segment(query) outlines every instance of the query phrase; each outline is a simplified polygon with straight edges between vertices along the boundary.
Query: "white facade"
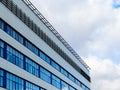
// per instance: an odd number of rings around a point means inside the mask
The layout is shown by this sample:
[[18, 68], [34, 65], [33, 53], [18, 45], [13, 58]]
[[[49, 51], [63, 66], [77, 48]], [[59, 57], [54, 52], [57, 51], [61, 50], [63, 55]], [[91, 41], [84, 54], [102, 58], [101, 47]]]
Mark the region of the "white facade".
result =
[[[60, 71], [59, 71], [52, 66], [51, 67], [51, 62], [50, 64], [45, 61], [33, 52], [31, 50], [20, 43], [14, 38], [5, 32], [5, 30], [4, 31], [2, 27], [0, 30], [0, 40], [12, 47], [21, 53], [25, 56], [29, 58], [34, 62], [36, 63], [41, 67], [42, 67], [47, 70], [51, 73], [51, 76], [54, 75], [61, 80], [60, 83], [60, 88], [57, 88], [59, 87], [59, 83], [58, 85], [58, 87], [54, 85], [52, 84], [52, 80], [50, 83], [41, 78], [37, 77], [33, 74], [28, 71], [24, 70], [24, 69], [17, 66], [13, 63], [10, 62], [6, 60], [2, 57], [0, 57], [0, 68], [6, 71], [7, 72], [12, 73], [12, 74], [21, 78], [24, 80], [28, 81], [33, 84], [37, 86], [46, 90], [58, 90], [60, 89], [65, 90], [67, 89], [62, 88], [61, 83], [63, 81], [68, 84], [68, 88], [67, 90], [89, 90], [90, 88], [90, 81], [88, 80], [69, 63], [55, 51], [43, 40], [26, 25], [12, 12], [5, 6], [1, 0], [0, 5], [0, 12], [1, 10], [0, 17], [1, 21], [5, 22], [8, 26], [9, 25], [22, 36], [33, 44], [40, 50], [42, 51], [60, 66], [68, 72], [68, 76], [65, 76], [62, 72], [60, 68]], [[32, 19], [34, 23], [56, 44], [64, 53], [66, 53], [77, 66], [84, 71], [84, 73], [90, 77], [89, 74], [89, 70], [66, 48], [63, 44], [46, 26], [30, 9], [22, 0], [14, 0], [11, 2], [18, 6], [18, 8], [22, 10], [22, 12], [26, 14], [26, 16], [30, 18], [31, 21]], [[73, 81], [69, 78], [69, 74], [73, 76], [74, 77], [74, 81]], [[76, 83], [76, 79], [82, 83], [81, 85], [77, 85]], [[5, 88], [5, 85], [1, 86], [1, 87]], [[4, 1], [10, 1], [8, 0], [2, 0]], [[73, 87], [73, 89], [70, 89], [70, 87]], [[1, 88], [0, 88], [0, 90], [5, 90]], [[23, 88], [26, 90], [28, 90], [24, 88], [26, 87]], [[80, 86], [83, 85], [85, 85], [84, 86]], [[4, 28], [5, 29], [5, 25]], [[85, 86], [85, 88], [83, 87]], [[16, 88], [15, 90], [17, 90]], [[42, 90], [41, 88], [40, 90]]]

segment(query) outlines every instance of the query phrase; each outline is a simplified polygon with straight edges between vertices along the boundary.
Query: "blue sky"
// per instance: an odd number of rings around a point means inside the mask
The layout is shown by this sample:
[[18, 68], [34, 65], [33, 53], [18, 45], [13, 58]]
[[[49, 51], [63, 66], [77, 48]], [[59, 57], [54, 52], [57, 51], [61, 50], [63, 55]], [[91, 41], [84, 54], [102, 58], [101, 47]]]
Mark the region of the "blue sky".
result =
[[73, 48], [85, 61], [91, 68], [91, 72], [90, 70], [92, 81], [91, 86], [92, 90], [120, 90], [120, 59], [120, 24], [120, 0], [31, 0], [31, 2], [35, 4], [35, 5], [46, 18], [54, 27], [63, 37]]
[[120, 8], [120, 0], [113, 0], [113, 4], [114, 8]]

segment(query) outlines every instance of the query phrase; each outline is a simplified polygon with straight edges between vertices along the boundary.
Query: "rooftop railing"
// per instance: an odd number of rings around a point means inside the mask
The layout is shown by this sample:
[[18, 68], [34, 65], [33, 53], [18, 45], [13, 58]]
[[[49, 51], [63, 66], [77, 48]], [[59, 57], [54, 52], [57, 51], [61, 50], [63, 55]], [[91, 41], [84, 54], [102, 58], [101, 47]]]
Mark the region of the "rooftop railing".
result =
[[28, 0], [21, 0], [32, 10], [30, 11], [34, 11], [33, 12], [45, 25], [48, 29], [52, 31], [52, 32], [58, 39], [59, 40], [60, 40], [67, 49], [80, 61], [89, 71], [90, 68], [81, 58], [75, 51], [74, 49], [73, 51], [73, 49], [62, 37], [55, 29], [48, 21], [48, 20], [45, 19], [45, 18], [33, 4]]

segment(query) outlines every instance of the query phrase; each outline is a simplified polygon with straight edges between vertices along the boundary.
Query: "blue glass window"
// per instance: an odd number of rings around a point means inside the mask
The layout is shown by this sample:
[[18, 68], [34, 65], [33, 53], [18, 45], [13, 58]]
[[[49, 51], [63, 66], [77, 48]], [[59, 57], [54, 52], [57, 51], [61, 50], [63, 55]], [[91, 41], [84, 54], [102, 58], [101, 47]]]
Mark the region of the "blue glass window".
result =
[[53, 85], [58, 88], [60, 89], [60, 79], [53, 75], [52, 76], [52, 85]]
[[12, 27], [6, 26], [6, 32], [15, 39], [19, 42], [23, 44], [23, 37], [11, 28]]
[[82, 89], [85, 90], [86, 88], [85, 89], [85, 85], [82, 84]]
[[9, 46], [7, 44], [7, 60], [16, 65], [22, 68], [23, 68], [23, 63], [24, 59], [23, 61], [24, 57], [21, 53], [20, 53]]
[[53, 61], [51, 61], [51, 65], [56, 69], [59, 71], [60, 71], [60, 66], [56, 63]]
[[61, 73], [68, 77], [68, 73], [65, 69], [61, 68]]
[[13, 35], [12, 35], [14, 39], [15, 39], [19, 42], [23, 44], [23, 37], [19, 34], [14, 31], [13, 30]]
[[69, 85], [69, 90], [76, 90], [76, 89], [70, 86]]
[[61, 81], [62, 90], [69, 90], [68, 85], [68, 84], [63, 81]]
[[40, 67], [40, 78], [49, 83], [51, 83], [51, 73], [44, 69], [45, 68]]
[[[7, 72], [8, 71], [1, 70], [0, 68], [0, 87], [6, 88], [6, 90], [46, 90], [40, 87], [25, 80], [20, 78], [19, 77]], [[3, 86], [4, 82], [6, 85], [7, 86]]]
[[6, 27], [6, 31], [9, 35], [13, 37], [14, 36], [13, 31], [13, 29], [7, 25], [5, 25]]
[[37, 55], [38, 55], [38, 49], [36, 47], [26, 40], [25, 42], [25, 46], [30, 50]]
[[51, 59], [47, 56], [41, 51], [39, 51], [39, 57], [49, 64], [50, 64], [51, 60]]
[[75, 80], [75, 83], [79, 86], [81, 87], [81, 83], [77, 80]]
[[4, 52], [3, 48], [4, 50], [4, 44], [1, 40], [0, 42], [0, 57], [3, 57]]
[[46, 56], [45, 61], [49, 64], [50, 64], [50, 60], [51, 61], [49, 57], [47, 56]]
[[27, 58], [25, 58], [26, 70], [27, 71], [33, 74], [38, 77], [39, 75], [38, 70], [39, 72], [39, 66], [34, 62]]
[[0, 20], [0, 28], [3, 29], [4, 29], [4, 25], [3, 21]]
[[31, 83], [26, 81], [26, 90], [39, 90], [41, 89], [37, 86]]
[[84, 90], [90, 90], [90, 89], [86, 87], [86, 89]]
[[3, 70], [0, 70], [0, 85], [2, 88], [3, 84]]
[[43, 52], [40, 51], [39, 53], [40, 59], [41, 57], [44, 61], [45, 60], [46, 56]]
[[70, 74], [69, 75], [69, 79], [73, 81], [74, 82], [75, 82], [75, 78]]
[[15, 76], [9, 73], [7, 73], [7, 77], [6, 81], [7, 85], [7, 90], [24, 90], [24, 81], [22, 79]]

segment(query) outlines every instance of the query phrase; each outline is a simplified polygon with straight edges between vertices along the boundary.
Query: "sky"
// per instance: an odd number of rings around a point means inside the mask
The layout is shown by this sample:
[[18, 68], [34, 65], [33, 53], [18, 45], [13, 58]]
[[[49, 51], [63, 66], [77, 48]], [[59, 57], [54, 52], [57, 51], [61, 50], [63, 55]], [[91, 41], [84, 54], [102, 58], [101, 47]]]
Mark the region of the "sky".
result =
[[120, 59], [120, 30], [120, 0], [31, 0], [31, 1], [52, 25], [73, 48], [88, 65], [91, 68], [90, 73], [92, 82], [91, 83], [91, 90], [120, 90]]

